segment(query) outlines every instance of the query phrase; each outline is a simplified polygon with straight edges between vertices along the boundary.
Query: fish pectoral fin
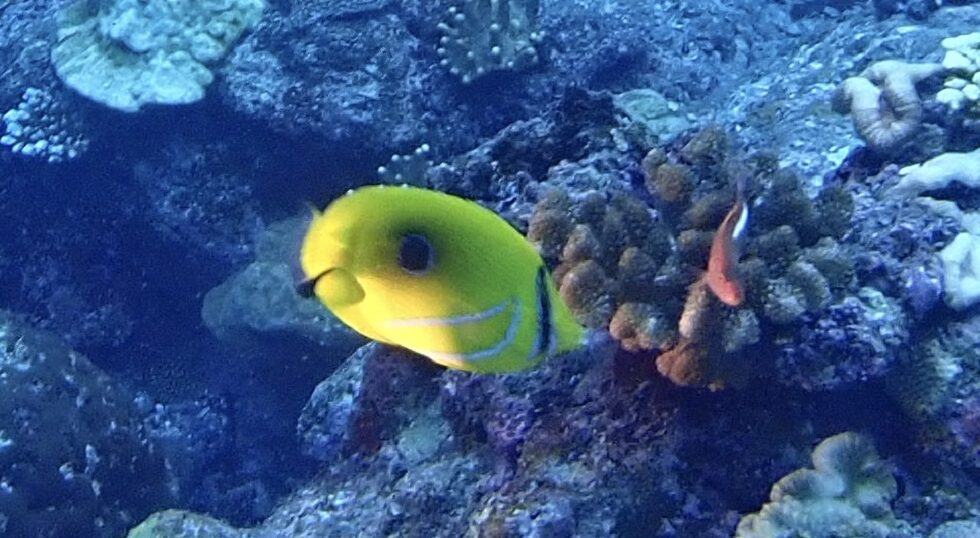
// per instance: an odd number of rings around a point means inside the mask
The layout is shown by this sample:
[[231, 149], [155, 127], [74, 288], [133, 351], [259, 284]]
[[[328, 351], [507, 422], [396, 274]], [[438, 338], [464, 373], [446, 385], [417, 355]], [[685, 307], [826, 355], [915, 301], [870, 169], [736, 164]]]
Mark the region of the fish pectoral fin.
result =
[[364, 299], [365, 292], [352, 273], [340, 268], [335, 268], [320, 274], [316, 279], [313, 290], [316, 296], [330, 308], [343, 307], [358, 303]]

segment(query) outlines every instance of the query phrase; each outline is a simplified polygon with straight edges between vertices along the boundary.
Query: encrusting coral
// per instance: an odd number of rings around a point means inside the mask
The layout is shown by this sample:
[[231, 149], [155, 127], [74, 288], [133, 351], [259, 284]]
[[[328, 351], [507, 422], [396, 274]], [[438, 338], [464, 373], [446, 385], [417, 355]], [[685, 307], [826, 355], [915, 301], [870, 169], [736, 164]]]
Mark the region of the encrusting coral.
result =
[[[943, 293], [946, 304], [954, 310], [964, 310], [980, 303], [980, 213], [973, 211], [964, 211], [954, 200], [939, 200], [924, 195], [916, 199], [939, 215], [949, 217], [958, 222], [964, 229], [938, 253], [943, 269]], [[980, 187], [980, 149], [965, 153], [951, 152], [945, 153], [921, 163], [906, 167], [899, 171], [900, 177], [897, 183], [887, 192], [894, 197], [903, 198], [950, 189], [963, 188], [974, 191]]]
[[942, 250], [939, 254], [944, 270], [944, 298], [947, 305], [956, 310], [964, 310], [980, 302], [980, 236], [966, 232], [962, 232], [955, 237], [953, 241]]
[[834, 110], [842, 114], [850, 114], [860, 137], [874, 150], [881, 153], [893, 152], [910, 140], [921, 128], [923, 113], [922, 103], [915, 86], [922, 81], [945, 71], [944, 65], [931, 63], [913, 64], [895, 60], [887, 60], [872, 64], [858, 76], [845, 79], [834, 93], [832, 103]]
[[210, 68], [224, 56], [243, 33], [258, 24], [265, 5], [263, 0], [114, 0], [101, 2], [77, 2], [60, 16], [57, 40], [51, 50], [51, 62], [57, 74], [65, 84], [82, 95], [111, 108], [126, 112], [135, 112], [150, 104], [172, 105], [193, 103], [201, 100], [214, 77]]
[[964, 153], [954, 152], [944, 153], [925, 162], [905, 167], [900, 170], [901, 179], [889, 192], [894, 195], [901, 196], [910, 196], [917, 195], [925, 191], [943, 189], [954, 183], [959, 183], [967, 187], [980, 188], [980, 148], [971, 152]]

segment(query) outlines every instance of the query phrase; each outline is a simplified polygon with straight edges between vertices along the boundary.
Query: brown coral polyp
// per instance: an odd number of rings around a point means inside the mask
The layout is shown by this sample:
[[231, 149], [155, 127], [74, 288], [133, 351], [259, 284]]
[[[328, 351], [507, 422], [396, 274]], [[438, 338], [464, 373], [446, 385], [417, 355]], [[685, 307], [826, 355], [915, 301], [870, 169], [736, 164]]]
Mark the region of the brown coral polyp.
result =
[[652, 175], [646, 178], [645, 187], [659, 201], [668, 206], [676, 206], [688, 203], [694, 188], [695, 178], [689, 167], [678, 163], [664, 163], [654, 169]]
[[537, 246], [542, 256], [547, 260], [556, 260], [561, 253], [563, 247], [573, 229], [573, 225], [566, 212], [555, 209], [543, 209], [534, 212], [529, 223], [527, 235], [528, 240]]
[[603, 328], [607, 325], [613, 313], [613, 306], [608, 279], [604, 270], [595, 260], [588, 260], [569, 269], [563, 276], [559, 290], [559, 295], [579, 322], [590, 328]]

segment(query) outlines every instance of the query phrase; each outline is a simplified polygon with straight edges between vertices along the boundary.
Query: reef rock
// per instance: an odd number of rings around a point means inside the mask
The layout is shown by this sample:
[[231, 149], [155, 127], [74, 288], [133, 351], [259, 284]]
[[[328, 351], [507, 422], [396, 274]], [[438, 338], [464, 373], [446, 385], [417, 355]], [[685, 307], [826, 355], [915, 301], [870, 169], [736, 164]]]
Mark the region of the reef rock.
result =
[[130, 396], [83, 356], [71, 350], [53, 335], [31, 328], [15, 315], [0, 310], [0, 475], [3, 479], [0, 491], [0, 518], [5, 536], [84, 536], [108, 538], [118, 536], [132, 521], [171, 501], [163, 459], [144, 437]]

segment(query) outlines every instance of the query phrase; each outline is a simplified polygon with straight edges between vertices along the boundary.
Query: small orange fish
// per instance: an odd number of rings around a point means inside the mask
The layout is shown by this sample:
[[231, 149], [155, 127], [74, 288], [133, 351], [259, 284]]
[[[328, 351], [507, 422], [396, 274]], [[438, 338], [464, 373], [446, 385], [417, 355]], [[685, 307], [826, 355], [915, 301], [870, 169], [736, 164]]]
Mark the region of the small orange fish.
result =
[[720, 301], [730, 306], [739, 306], [744, 300], [743, 287], [737, 273], [737, 266], [748, 224], [749, 213], [744, 194], [745, 188], [745, 177], [738, 179], [736, 202], [727, 214], [714, 235], [709, 255], [708, 267], [704, 277], [706, 283]]

